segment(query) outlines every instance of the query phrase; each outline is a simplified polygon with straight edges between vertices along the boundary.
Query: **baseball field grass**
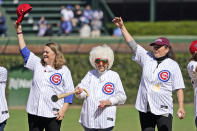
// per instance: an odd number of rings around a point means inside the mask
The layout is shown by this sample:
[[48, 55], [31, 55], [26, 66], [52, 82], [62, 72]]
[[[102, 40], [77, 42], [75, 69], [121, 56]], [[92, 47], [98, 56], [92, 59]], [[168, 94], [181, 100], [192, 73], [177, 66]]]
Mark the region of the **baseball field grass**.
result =
[[[138, 116], [138, 112], [134, 107], [133, 105], [126, 105], [122, 106], [119, 106], [117, 112], [116, 127], [115, 125], [114, 131], [140, 131], [140, 125]], [[10, 117], [7, 122], [7, 124], [5, 128], [5, 131], [28, 131], [28, 127], [27, 114], [24, 109], [16, 109], [10, 108], [9, 113], [10, 111]], [[179, 120], [175, 114], [177, 110], [178, 106], [176, 104], [174, 107], [173, 129], [173, 131], [195, 131], [194, 119], [193, 114], [193, 104], [186, 104], [185, 107], [186, 112], [186, 116], [183, 120]], [[81, 108], [81, 106], [70, 106], [69, 110], [68, 110], [62, 123], [61, 131], [83, 131], [83, 129], [79, 123], [78, 122], [79, 117]]]

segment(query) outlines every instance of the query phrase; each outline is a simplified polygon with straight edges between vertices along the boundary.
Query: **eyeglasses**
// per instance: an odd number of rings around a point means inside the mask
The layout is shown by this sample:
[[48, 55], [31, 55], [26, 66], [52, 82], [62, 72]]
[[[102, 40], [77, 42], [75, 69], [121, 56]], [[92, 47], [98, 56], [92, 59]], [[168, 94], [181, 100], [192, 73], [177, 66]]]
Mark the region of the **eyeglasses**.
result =
[[107, 59], [97, 58], [95, 60], [96, 65], [97, 63], [98, 65], [101, 61], [103, 64], [107, 64], [108, 62], [108, 60]]
[[163, 45], [161, 46], [155, 45], [152, 47], [156, 50], [160, 49]]

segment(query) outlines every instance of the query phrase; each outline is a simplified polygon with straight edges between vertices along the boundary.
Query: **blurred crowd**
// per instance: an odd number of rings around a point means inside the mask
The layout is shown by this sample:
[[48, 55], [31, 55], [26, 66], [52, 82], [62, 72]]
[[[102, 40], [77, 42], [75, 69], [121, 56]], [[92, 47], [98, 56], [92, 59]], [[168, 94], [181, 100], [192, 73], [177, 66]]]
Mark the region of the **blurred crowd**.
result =
[[[90, 5], [86, 5], [85, 7], [81, 7], [81, 6], [77, 4], [72, 7], [71, 5], [63, 6], [61, 8], [60, 12], [61, 16], [60, 21], [56, 24], [52, 24], [46, 20], [45, 16], [41, 17], [38, 22], [35, 23], [32, 16], [28, 14], [24, 17], [28, 17], [27, 21], [28, 22], [26, 23], [33, 24], [32, 30], [39, 32], [38, 33], [37, 35], [41, 37], [46, 36], [51, 36], [55, 35], [62, 36], [69, 36], [71, 33], [79, 35], [81, 37], [97, 37], [101, 36], [102, 27], [103, 23], [102, 24], [103, 16], [103, 11], [99, 9], [93, 10]], [[2, 37], [6, 36], [7, 27], [6, 26], [5, 22], [6, 20], [4, 16], [3, 17], [0, 11], [0, 34]], [[118, 37], [122, 36], [121, 30], [119, 28], [115, 28], [113, 32], [113, 36]], [[56, 28], [58, 27], [58, 31], [57, 33], [57, 29], [55, 31], [54, 28]]]
[[[60, 10], [61, 16], [60, 22], [55, 26], [58, 26], [59, 27], [58, 36], [61, 36], [66, 35], [66, 36], [70, 35], [73, 31], [77, 31], [79, 33], [80, 37], [99, 37], [101, 34], [102, 23], [103, 15], [103, 11], [99, 10], [92, 10], [90, 5], [88, 5], [84, 8], [86, 9], [82, 9], [80, 5], [78, 5], [78, 4], [73, 7], [71, 5], [63, 6], [61, 8], [61, 12]], [[49, 24], [47, 21], [44, 17], [41, 17], [38, 23], [38, 36], [52, 36], [54, 32], [53, 33], [53, 29], [52, 29], [54, 25]]]

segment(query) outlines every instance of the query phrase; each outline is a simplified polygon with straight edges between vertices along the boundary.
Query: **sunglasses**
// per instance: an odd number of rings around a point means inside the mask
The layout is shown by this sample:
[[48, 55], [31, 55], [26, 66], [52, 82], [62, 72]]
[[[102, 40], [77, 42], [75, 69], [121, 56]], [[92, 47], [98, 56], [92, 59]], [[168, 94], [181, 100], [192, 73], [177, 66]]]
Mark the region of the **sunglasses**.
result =
[[161, 46], [155, 45], [152, 47], [156, 50], [160, 49], [163, 45]]
[[97, 58], [95, 60], [96, 65], [97, 63], [98, 65], [101, 61], [103, 64], [107, 64], [108, 62], [108, 60], [107, 59]]

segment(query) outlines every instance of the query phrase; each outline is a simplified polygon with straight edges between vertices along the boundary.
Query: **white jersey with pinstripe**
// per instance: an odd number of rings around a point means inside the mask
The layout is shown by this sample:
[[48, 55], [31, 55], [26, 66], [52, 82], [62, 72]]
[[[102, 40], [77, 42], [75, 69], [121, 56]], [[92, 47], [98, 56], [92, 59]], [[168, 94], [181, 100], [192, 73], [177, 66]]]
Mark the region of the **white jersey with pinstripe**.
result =
[[[78, 97], [84, 98], [84, 100], [80, 116], [80, 118], [79, 122], [84, 126], [88, 128], [97, 128], [99, 129], [111, 127], [115, 125], [116, 113], [116, 105], [120, 104], [124, 104], [126, 100], [126, 96], [119, 76], [116, 72], [109, 70], [99, 77], [99, 76], [96, 70], [93, 70], [88, 72], [81, 82], [77, 87], [83, 88], [87, 89], [90, 95], [85, 98], [85, 96], [85, 94], [83, 91]], [[101, 100], [110, 100], [113, 106], [109, 106], [103, 109], [98, 108], [99, 105]]]
[[147, 107], [149, 103], [150, 110], [153, 114], [157, 115], [161, 115], [168, 114], [168, 113], [173, 114], [173, 102], [172, 93], [174, 90], [181, 89], [185, 88], [184, 82], [183, 80], [181, 71], [178, 64], [173, 60], [169, 58], [167, 58], [160, 63], [159, 65], [152, 54], [139, 45], [137, 45], [137, 49], [134, 56], [133, 55], [133, 60], [135, 61], [142, 66], [142, 73], [141, 80], [138, 92], [135, 106], [137, 110], [141, 111], [142, 112], [147, 112]]
[[189, 76], [191, 80], [192, 86], [193, 84], [194, 92], [194, 116], [197, 117], [197, 72], [195, 71], [197, 67], [197, 62], [195, 61], [190, 61], [188, 64], [187, 68], [189, 75]]
[[55, 115], [56, 109], [60, 109], [63, 105], [65, 99], [61, 99], [56, 102], [52, 102], [51, 100], [51, 96], [54, 95], [58, 95], [64, 93], [69, 92], [74, 90], [74, 87], [70, 71], [69, 70], [66, 66], [62, 66], [62, 68], [58, 70], [55, 69], [48, 65], [47, 66], [43, 66], [40, 61], [42, 60], [31, 52], [27, 62], [25, 65], [25, 67], [32, 71], [33, 71], [34, 75], [33, 76], [32, 85], [30, 91], [26, 109], [28, 113], [39, 116], [51, 118], [56, 117]]
[[7, 69], [3, 67], [0, 67], [0, 123], [1, 123], [9, 118], [9, 116], [7, 104], [5, 93], [6, 86], [7, 80]]

